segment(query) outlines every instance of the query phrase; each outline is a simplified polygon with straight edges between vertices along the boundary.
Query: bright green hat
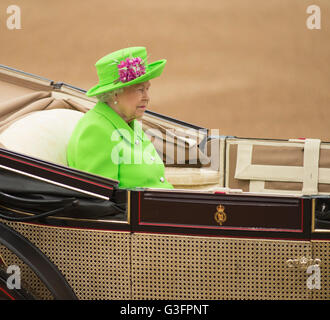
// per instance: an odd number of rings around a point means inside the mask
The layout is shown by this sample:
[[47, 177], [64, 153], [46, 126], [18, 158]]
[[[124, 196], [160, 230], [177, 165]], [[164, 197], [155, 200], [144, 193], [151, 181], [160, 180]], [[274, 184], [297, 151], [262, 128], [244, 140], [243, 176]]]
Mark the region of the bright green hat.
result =
[[106, 92], [132, 85], [147, 81], [156, 77], [160, 76], [166, 64], [166, 60], [164, 59], [148, 64], [147, 61], [147, 52], [145, 47], [131, 47], [116, 51], [107, 55], [96, 62], [95, 66], [98, 74], [99, 82], [98, 84], [87, 91], [86, 96], [94, 96]]

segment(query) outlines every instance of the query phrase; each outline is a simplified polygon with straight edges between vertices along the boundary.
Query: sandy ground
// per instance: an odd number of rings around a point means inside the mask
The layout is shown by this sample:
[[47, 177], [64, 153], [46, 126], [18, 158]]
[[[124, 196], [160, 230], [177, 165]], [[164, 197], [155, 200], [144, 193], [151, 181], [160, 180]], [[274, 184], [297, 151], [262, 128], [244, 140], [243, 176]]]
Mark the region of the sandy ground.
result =
[[[83, 1], [73, 0], [44, 1], [40, 0], [0, 0], [0, 36], [1, 42], [0, 63], [55, 80], [62, 81], [87, 89], [97, 83], [94, 65], [99, 58], [110, 52], [125, 47], [138, 45], [147, 46], [150, 61], [167, 58], [167, 65], [162, 76], [152, 81], [152, 110], [182, 120], [205, 127], [220, 129], [221, 134], [248, 137], [283, 138], [319, 138], [330, 142], [330, 66], [330, 0], [203, 0], [140, 0], [136, 2], [131, 0], [112, 1], [106, 0]], [[8, 5], [17, 4], [21, 10], [21, 30], [8, 30], [6, 22], [10, 15], [6, 12]], [[321, 7], [321, 29], [309, 30], [305, 24], [309, 15], [305, 10], [312, 4]]]

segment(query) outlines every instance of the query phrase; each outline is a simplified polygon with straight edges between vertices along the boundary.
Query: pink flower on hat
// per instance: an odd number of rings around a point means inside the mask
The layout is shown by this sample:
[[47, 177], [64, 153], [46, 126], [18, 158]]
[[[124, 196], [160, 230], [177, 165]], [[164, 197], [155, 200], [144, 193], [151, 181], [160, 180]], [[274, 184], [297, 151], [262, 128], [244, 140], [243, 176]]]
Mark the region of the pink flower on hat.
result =
[[143, 64], [143, 60], [139, 57], [136, 57], [132, 58], [128, 58], [125, 60], [120, 61], [120, 63], [116, 66], [118, 67], [119, 75], [120, 76], [119, 81], [123, 82], [123, 83], [131, 81], [145, 74], [146, 70], [145, 71], [145, 67]]

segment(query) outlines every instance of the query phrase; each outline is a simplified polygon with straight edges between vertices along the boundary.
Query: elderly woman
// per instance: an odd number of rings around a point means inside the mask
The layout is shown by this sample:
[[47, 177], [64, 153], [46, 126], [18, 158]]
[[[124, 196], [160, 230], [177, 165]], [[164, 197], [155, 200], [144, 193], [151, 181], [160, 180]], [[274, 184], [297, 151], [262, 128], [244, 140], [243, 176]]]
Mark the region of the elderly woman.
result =
[[98, 103], [82, 117], [75, 128], [68, 145], [67, 154], [68, 166], [119, 181], [119, 187], [124, 188], [144, 187], [149, 188], [174, 188], [165, 178], [165, 167], [153, 145], [146, 136], [137, 120], [141, 119], [150, 102], [149, 98], [150, 80], [161, 75], [167, 60], [161, 60], [147, 64], [147, 53], [145, 47], [134, 47], [120, 50], [112, 53], [99, 60], [95, 65], [99, 79], [99, 83], [87, 92], [87, 96], [94, 96], [98, 97]]

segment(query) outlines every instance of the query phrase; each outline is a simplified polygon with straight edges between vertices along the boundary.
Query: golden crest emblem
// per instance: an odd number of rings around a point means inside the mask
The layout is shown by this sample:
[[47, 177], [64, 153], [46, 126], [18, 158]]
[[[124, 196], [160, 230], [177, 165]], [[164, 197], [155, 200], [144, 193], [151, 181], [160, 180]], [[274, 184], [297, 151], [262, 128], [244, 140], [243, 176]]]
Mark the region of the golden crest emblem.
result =
[[225, 207], [222, 205], [218, 205], [217, 207], [217, 211], [214, 216], [215, 221], [220, 225], [221, 225], [227, 220], [227, 216], [225, 212], [224, 213]]

